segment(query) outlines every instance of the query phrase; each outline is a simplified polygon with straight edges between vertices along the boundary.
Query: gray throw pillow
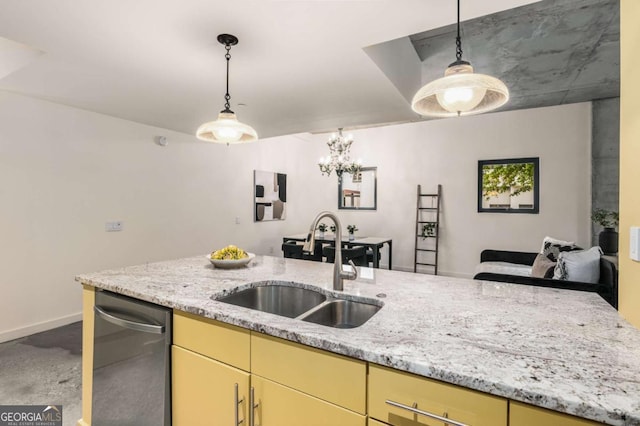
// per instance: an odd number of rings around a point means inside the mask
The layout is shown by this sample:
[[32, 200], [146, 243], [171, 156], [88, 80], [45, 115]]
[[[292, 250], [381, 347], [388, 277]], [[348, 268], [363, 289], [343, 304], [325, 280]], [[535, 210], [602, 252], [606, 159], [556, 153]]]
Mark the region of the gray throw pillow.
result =
[[531, 273], [531, 277], [542, 278], [549, 278], [553, 276], [553, 272], [549, 273], [549, 269], [553, 271], [556, 265], [556, 262], [550, 261], [545, 254], [541, 253], [536, 256], [536, 257], [533, 263]]
[[600, 276], [600, 257], [602, 253], [601, 248], [597, 246], [587, 250], [566, 252], [560, 253], [557, 264], [554, 271], [554, 279], [593, 283], [598, 283]]

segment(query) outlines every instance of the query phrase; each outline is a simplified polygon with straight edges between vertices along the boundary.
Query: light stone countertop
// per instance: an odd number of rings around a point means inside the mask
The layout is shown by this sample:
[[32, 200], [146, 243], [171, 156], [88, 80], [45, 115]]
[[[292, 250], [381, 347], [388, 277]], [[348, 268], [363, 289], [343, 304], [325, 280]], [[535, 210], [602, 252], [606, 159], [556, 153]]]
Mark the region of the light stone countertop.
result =
[[[215, 269], [204, 256], [194, 257], [79, 275], [75, 279], [86, 285], [108, 290], [333, 352], [515, 400], [615, 425], [640, 425], [640, 331], [629, 324], [597, 294], [374, 269], [374, 278], [345, 281], [345, 291], [336, 293], [332, 291], [331, 275], [333, 264], [259, 256], [246, 268], [231, 270]], [[377, 299], [384, 304], [381, 310], [362, 326], [352, 329], [337, 329], [226, 304], [212, 299], [249, 286], [254, 282], [283, 281], [322, 288], [325, 293], [342, 297]], [[379, 293], [387, 294], [385, 298], [376, 298]]]

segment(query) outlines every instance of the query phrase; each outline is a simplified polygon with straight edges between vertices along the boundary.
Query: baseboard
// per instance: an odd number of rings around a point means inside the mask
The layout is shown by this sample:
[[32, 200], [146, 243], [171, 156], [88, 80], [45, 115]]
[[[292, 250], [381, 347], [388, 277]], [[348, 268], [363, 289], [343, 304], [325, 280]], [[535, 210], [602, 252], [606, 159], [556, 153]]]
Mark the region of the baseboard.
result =
[[472, 279], [474, 275], [474, 274], [456, 272], [442, 271], [438, 275], [453, 277], [460, 278]]
[[82, 320], [82, 312], [78, 312], [78, 313], [50, 320], [11, 330], [0, 332], [0, 343], [28, 336], [37, 333], [73, 323]]
[[[413, 267], [409, 267], [397, 265], [393, 265], [393, 269], [394, 271], [413, 272]], [[381, 265], [381, 269], [385, 269], [388, 268], [388, 265]]]
[[[444, 276], [461, 278], [465, 278], [472, 279], [473, 274], [445, 271], [439, 271], [439, 276]], [[393, 270], [396, 271], [410, 272], [414, 272], [413, 266], [397, 266], [395, 264]], [[382, 266], [381, 264], [381, 268], [385, 268]]]

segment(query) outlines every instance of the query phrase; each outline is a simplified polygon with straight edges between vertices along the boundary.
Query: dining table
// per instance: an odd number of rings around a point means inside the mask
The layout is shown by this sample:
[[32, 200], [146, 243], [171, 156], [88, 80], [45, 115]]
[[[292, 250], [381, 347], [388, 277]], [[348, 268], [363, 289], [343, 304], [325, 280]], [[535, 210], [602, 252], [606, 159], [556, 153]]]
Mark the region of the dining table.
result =
[[[373, 251], [373, 258], [372, 262], [374, 268], [379, 268], [380, 251], [385, 244], [388, 246], [388, 269], [392, 270], [392, 239], [387, 237], [377, 237], [373, 236], [367, 237], [356, 237], [353, 239], [349, 239], [348, 236], [342, 236], [342, 245], [347, 247], [362, 246]], [[335, 245], [335, 234], [328, 234], [326, 233], [322, 236], [316, 232], [315, 241]], [[283, 237], [283, 243], [289, 241], [304, 242], [308, 235], [304, 233]]]

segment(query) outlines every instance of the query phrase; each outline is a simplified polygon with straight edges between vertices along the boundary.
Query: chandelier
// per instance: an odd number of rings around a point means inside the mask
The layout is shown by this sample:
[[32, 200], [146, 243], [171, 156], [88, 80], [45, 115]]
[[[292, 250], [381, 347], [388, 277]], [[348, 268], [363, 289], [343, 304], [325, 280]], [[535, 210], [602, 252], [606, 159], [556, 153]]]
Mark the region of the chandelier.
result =
[[457, 12], [456, 61], [450, 64], [445, 71], [444, 76], [425, 85], [416, 93], [412, 101], [412, 109], [423, 116], [442, 117], [458, 116], [479, 114], [493, 110], [505, 104], [509, 98], [509, 91], [505, 84], [497, 78], [487, 75], [475, 73], [470, 63], [462, 59], [462, 51], [460, 31], [460, 0], [457, 1]]
[[344, 172], [354, 175], [360, 172], [362, 165], [362, 160], [352, 161], [350, 158], [349, 152], [353, 139], [352, 135], [343, 136], [342, 132], [343, 128], [338, 128], [338, 134], [333, 133], [327, 143], [331, 153], [326, 157], [320, 158], [318, 165], [323, 175], [330, 176], [331, 172], [335, 170], [337, 177], [340, 183]]

